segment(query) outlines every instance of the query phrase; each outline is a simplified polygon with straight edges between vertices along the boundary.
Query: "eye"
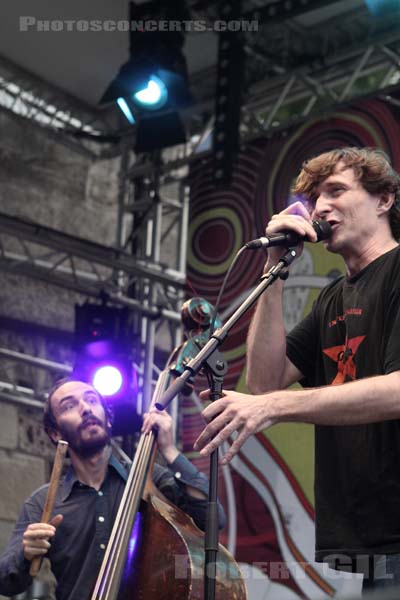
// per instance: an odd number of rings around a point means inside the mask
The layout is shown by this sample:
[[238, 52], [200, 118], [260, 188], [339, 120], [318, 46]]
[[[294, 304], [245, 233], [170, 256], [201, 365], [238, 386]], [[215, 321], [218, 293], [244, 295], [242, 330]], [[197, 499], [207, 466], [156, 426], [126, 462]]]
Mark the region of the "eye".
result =
[[334, 195], [339, 195], [346, 189], [342, 186], [336, 186], [331, 189], [331, 194]]
[[98, 397], [93, 395], [94, 396], [89, 396], [87, 397], [87, 401], [91, 404], [98, 404], [99, 401]]

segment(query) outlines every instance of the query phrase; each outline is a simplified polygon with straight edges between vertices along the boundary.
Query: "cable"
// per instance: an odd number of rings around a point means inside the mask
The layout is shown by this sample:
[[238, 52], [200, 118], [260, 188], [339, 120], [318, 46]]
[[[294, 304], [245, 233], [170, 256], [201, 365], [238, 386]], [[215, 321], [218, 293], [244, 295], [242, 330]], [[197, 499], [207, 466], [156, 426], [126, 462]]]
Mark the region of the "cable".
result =
[[215, 322], [218, 312], [219, 307], [227, 282], [232, 271], [242, 253], [247, 250], [246, 246], [242, 246], [239, 250], [235, 256], [225, 276], [217, 298], [211, 320], [210, 324], [209, 335], [209, 340], [214, 332]]

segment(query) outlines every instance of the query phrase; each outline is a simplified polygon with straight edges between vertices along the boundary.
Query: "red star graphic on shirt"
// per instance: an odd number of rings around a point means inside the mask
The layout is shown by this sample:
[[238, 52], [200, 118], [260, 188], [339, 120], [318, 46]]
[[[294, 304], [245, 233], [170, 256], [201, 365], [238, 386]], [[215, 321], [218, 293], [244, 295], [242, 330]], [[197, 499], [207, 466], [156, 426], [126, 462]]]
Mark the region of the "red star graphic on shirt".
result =
[[338, 371], [334, 379], [331, 383], [333, 385], [341, 384], [346, 381], [346, 377], [352, 380], [356, 380], [356, 367], [353, 359], [360, 345], [366, 336], [358, 336], [350, 339], [346, 338], [344, 345], [340, 345], [325, 349], [323, 351], [329, 358], [338, 363]]

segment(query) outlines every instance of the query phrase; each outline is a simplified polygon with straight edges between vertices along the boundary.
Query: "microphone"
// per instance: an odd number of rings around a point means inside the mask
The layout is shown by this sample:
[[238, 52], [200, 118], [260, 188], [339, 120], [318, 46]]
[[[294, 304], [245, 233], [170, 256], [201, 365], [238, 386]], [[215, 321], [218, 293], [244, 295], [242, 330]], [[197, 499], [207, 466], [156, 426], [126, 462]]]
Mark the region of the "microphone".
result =
[[[283, 246], [290, 247], [295, 246], [302, 241], [307, 241], [307, 238], [294, 232], [283, 232], [281, 233], [272, 235], [271, 237], [261, 237], [245, 244], [245, 248], [254, 250], [261, 248], [266, 248], [276, 246]], [[326, 221], [315, 220], [311, 223], [317, 235], [317, 242], [327, 239], [331, 236], [332, 230], [330, 224]]]

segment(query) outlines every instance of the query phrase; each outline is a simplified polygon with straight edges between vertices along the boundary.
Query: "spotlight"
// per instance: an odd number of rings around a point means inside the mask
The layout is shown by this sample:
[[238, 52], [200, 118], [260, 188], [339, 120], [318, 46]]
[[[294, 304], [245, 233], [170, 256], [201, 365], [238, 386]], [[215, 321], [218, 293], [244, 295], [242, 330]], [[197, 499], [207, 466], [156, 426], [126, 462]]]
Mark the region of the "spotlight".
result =
[[133, 97], [136, 102], [140, 105], [154, 110], [165, 106], [168, 98], [168, 91], [163, 81], [159, 77], [152, 75], [147, 83], [147, 87], [135, 93]]
[[123, 384], [123, 377], [121, 371], [118, 367], [110, 365], [104, 365], [95, 369], [92, 379], [94, 388], [103, 396], [112, 396], [119, 392]]
[[73, 372], [73, 377], [91, 384], [107, 400], [114, 415], [113, 426], [113, 435], [120, 435], [131, 434], [140, 426], [136, 408], [136, 398], [138, 389], [136, 372], [133, 367], [132, 347], [134, 342], [132, 332], [130, 309], [122, 308], [116, 308], [87, 302], [82, 305], [75, 305], [75, 342], [76, 356]]
[[150, 151], [185, 142], [186, 138], [185, 129], [178, 111], [192, 103], [192, 97], [189, 90], [186, 61], [182, 51], [185, 35], [180, 31], [159, 31], [145, 24], [182, 22], [190, 17], [185, 4], [184, 0], [177, 0], [172, 4], [160, 1], [137, 5], [130, 1], [130, 23], [143, 23], [141, 31], [130, 30], [130, 59], [121, 67], [117, 76], [108, 87], [100, 101], [100, 104], [116, 102], [124, 116], [131, 125], [136, 124], [137, 132], [135, 152]]

